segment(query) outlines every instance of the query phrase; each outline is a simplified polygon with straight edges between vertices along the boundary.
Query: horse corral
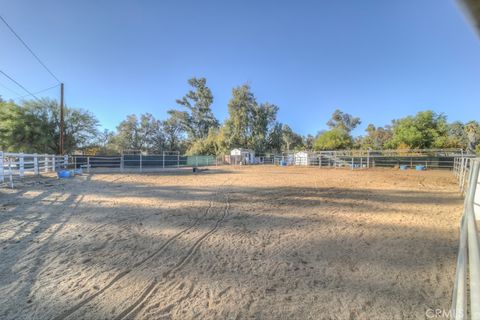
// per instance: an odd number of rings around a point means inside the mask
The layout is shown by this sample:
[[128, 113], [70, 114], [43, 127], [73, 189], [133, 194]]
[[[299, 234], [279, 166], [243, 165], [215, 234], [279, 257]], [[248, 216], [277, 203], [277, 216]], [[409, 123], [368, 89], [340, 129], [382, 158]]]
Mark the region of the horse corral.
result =
[[368, 319], [424, 318], [428, 309], [449, 309], [454, 278], [458, 240], [458, 225], [463, 203], [456, 180], [449, 170], [418, 171], [375, 168], [370, 170], [324, 169], [304, 166], [290, 167], [264, 166], [218, 166], [199, 173], [184, 170], [149, 173], [116, 173], [87, 175], [68, 180], [54, 180], [35, 176], [16, 189], [6, 189], [1, 193], [0, 224], [0, 301], [1, 319], [198, 319], [329, 319], [333, 318]]

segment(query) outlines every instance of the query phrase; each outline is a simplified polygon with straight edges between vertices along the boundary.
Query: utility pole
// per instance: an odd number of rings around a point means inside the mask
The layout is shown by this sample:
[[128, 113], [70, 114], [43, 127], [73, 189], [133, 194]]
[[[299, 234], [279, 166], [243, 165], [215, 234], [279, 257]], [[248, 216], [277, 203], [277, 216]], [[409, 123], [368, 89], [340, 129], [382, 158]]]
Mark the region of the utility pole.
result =
[[64, 153], [64, 85], [65, 84], [61, 83], [60, 88], [60, 155], [63, 155]]

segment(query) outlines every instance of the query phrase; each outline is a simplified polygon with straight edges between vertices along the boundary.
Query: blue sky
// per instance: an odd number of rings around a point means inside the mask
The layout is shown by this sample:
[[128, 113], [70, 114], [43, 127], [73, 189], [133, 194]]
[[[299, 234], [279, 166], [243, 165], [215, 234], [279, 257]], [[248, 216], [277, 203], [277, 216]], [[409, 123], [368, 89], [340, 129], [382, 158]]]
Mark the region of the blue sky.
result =
[[[364, 121], [354, 134], [362, 134], [367, 124], [384, 125], [394, 119], [426, 109], [446, 113], [450, 120], [480, 120], [480, 40], [454, 0], [394, 0], [252, 1], [169, 1], [52, 1], [0, 0], [0, 12], [57, 76], [65, 82], [66, 101], [69, 106], [88, 109], [96, 115], [104, 127], [112, 129], [129, 114], [149, 112], [160, 119], [166, 118], [166, 110], [175, 107], [175, 101], [188, 91], [187, 78], [206, 77], [215, 97], [213, 111], [220, 120], [225, 120], [232, 87], [248, 82], [259, 102], [267, 101], [280, 106], [279, 119], [301, 134], [313, 133], [326, 128], [325, 124], [336, 107], [359, 117]], [[8, 73], [34, 93], [56, 83], [4, 26], [0, 23], [0, 69]], [[7, 87], [20, 94], [25, 93], [0, 75], [0, 94], [5, 98], [17, 97]], [[42, 95], [58, 98], [57, 91], [51, 90]]]

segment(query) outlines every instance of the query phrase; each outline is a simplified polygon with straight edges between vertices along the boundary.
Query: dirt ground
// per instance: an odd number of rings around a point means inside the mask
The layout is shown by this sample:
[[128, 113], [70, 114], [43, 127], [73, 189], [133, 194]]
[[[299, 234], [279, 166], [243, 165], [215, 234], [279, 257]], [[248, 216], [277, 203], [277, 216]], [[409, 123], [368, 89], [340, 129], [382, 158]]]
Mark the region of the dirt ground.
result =
[[357, 170], [257, 166], [253, 167], [220, 167], [196, 174], [189, 171], [146, 174], [97, 174], [66, 180], [43, 178], [32, 180], [15, 190], [0, 189], [0, 319], [425, 319], [428, 308], [449, 309], [458, 241], [458, 227], [463, 203], [451, 171]]

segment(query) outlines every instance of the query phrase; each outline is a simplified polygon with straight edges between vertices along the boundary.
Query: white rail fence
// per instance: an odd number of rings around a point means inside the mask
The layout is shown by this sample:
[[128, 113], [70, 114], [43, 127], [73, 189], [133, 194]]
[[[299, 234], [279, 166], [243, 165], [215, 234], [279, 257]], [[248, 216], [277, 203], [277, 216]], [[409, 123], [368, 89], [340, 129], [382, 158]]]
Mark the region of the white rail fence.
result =
[[38, 175], [42, 173], [54, 172], [62, 168], [67, 168], [69, 157], [66, 155], [36, 154], [14, 153], [4, 152], [0, 151], [0, 184], [8, 183], [12, 188], [15, 181], [16, 181], [30, 175]]
[[460, 190], [465, 196], [464, 210], [460, 225], [460, 240], [455, 279], [452, 300], [451, 317], [455, 319], [480, 319], [480, 256], [479, 239], [477, 225], [477, 220], [480, 220], [480, 182], [479, 178], [480, 166], [480, 158], [460, 157], [455, 159], [454, 173], [458, 180], [460, 185]]

